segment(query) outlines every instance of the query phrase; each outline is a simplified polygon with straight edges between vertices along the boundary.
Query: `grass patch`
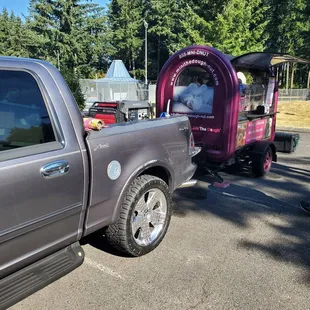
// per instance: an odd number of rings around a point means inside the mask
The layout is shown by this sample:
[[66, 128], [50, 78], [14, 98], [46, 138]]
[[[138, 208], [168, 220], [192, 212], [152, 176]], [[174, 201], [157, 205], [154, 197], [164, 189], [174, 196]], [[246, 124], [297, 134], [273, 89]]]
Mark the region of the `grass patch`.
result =
[[282, 127], [287, 127], [306, 128], [310, 128], [310, 101], [296, 101], [292, 102], [279, 102], [278, 107], [277, 122], [277, 126]]

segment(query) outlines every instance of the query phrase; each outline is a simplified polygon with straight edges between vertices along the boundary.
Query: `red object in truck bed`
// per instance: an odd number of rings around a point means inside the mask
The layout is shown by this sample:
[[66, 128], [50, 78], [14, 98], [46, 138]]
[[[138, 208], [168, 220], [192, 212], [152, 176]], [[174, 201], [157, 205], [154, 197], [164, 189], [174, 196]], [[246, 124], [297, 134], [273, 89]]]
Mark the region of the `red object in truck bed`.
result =
[[115, 114], [97, 114], [96, 113], [95, 118], [103, 120], [105, 124], [114, 124], [116, 123]]
[[98, 105], [96, 106], [101, 107], [106, 107], [113, 108], [117, 108], [117, 103], [98, 103]]

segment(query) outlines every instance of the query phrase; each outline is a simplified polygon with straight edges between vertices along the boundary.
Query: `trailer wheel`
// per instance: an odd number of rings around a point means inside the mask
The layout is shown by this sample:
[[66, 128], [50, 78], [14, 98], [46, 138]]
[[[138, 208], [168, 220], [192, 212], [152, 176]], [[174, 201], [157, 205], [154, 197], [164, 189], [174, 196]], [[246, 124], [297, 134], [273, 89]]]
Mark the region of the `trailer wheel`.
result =
[[120, 216], [117, 222], [107, 228], [106, 232], [106, 236], [110, 244], [117, 249], [132, 256], [140, 256], [148, 253], [156, 248], [163, 239], [167, 231], [170, 222], [172, 210], [171, 201], [171, 194], [167, 185], [163, 180], [157, 177], [149, 175], [143, 175], [135, 179], [135, 180], [128, 189], [121, 207]]
[[252, 172], [253, 172], [255, 176], [260, 177], [265, 175], [270, 171], [272, 163], [273, 153], [271, 147], [268, 147], [266, 151], [260, 156], [255, 159], [253, 159], [252, 164]]

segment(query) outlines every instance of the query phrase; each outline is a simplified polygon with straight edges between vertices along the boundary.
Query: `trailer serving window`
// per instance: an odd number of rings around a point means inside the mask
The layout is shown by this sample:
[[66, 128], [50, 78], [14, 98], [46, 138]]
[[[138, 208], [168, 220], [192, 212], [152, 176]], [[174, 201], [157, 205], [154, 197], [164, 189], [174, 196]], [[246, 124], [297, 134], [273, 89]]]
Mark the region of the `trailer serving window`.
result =
[[208, 71], [201, 67], [197, 66], [191, 66], [184, 69], [179, 75], [175, 83], [173, 96], [172, 111], [176, 113], [202, 113], [211, 114], [213, 110], [214, 88], [214, 82], [211, 76]]
[[240, 99], [239, 104], [239, 115], [244, 115], [248, 113], [256, 113], [259, 108], [257, 107], [265, 105], [268, 85], [268, 80], [265, 73], [260, 72], [256, 72], [258, 71], [251, 72], [245, 70], [239, 71], [237, 73], [239, 84]]

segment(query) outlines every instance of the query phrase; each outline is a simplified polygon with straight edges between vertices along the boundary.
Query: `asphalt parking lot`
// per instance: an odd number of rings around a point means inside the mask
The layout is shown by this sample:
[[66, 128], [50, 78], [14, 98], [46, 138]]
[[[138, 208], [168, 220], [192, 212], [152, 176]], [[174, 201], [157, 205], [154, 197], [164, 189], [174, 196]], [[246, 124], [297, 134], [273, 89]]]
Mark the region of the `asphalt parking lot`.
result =
[[263, 179], [254, 178], [250, 172], [242, 172], [237, 175], [220, 174], [232, 184], [226, 189], [213, 188], [212, 184], [214, 180], [208, 176], [200, 178], [195, 188], [179, 190], [174, 194], [174, 213], [169, 231], [161, 245], [153, 252], [143, 257], [137, 258], [121, 257], [110, 248], [104, 240], [88, 239], [83, 247], [86, 254], [85, 262], [80, 268], [11, 308], [15, 310], [46, 309], [172, 309], [310, 309], [310, 216], [299, 210], [299, 202], [303, 199], [310, 199], [310, 133], [303, 133], [297, 151], [292, 154], [279, 154], [278, 163], [274, 164], [270, 175]]

